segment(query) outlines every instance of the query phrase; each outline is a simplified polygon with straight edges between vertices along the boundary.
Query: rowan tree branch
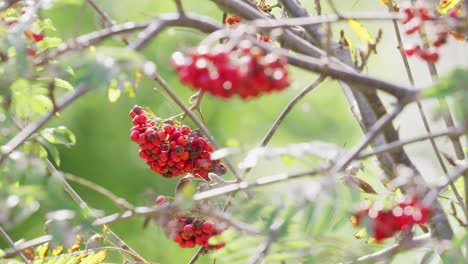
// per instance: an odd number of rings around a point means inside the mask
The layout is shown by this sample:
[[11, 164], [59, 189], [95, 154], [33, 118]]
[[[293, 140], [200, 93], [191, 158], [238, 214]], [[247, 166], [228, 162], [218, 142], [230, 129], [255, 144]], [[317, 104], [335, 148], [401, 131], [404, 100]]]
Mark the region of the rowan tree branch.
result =
[[429, 134], [424, 135], [405, 140], [401, 140], [392, 142], [387, 144], [376, 147], [373, 150], [366, 153], [361, 153], [355, 158], [362, 159], [382, 153], [390, 152], [401, 148], [407, 145], [418, 142], [445, 136], [461, 135], [465, 133], [466, 127], [453, 127], [442, 131], [436, 132], [432, 132]]
[[0, 224], [0, 234], [11, 247], [16, 254], [18, 254], [24, 263], [29, 264], [30, 262], [26, 256], [17, 248], [14, 242], [6, 232]]
[[347, 263], [358, 263], [363, 262], [370, 263], [374, 263], [378, 261], [387, 260], [397, 254], [410, 249], [418, 248], [426, 244], [432, 240], [431, 235], [432, 234], [428, 233], [411, 239], [405, 239], [394, 245], [368, 255], [362, 256], [358, 258], [353, 261]]

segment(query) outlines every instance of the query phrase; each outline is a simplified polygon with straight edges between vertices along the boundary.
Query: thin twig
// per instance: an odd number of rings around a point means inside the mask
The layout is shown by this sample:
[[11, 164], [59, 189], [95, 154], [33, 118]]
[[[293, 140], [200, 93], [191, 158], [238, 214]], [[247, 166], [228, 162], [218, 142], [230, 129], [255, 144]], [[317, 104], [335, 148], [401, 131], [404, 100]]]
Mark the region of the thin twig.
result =
[[283, 121], [293, 108], [301, 99], [315, 88], [317, 87], [325, 80], [326, 76], [322, 75], [320, 75], [316, 80], [307, 86], [290, 101], [277, 118], [276, 120], [263, 139], [260, 144], [260, 147], [263, 147], [267, 145]]
[[198, 201], [209, 199], [217, 197], [241, 190], [245, 190], [264, 186], [294, 179], [310, 176], [315, 176], [321, 174], [328, 174], [328, 168], [320, 168], [316, 169], [308, 170], [301, 172], [289, 174], [287, 173], [282, 173], [274, 175], [269, 176], [261, 177], [257, 179], [253, 183], [249, 183], [244, 181], [223, 186], [218, 188], [195, 194], [193, 197], [193, 200]]
[[331, 171], [332, 175], [336, 173], [340, 172], [354, 159], [355, 159], [364, 148], [369, 145], [370, 142], [375, 139], [384, 128], [388, 124], [393, 121], [393, 119], [403, 111], [405, 104], [399, 103], [392, 112], [390, 112], [375, 123], [368, 132], [363, 140], [355, 146], [342, 158], [336, 163]]
[[[83, 209], [88, 209], [91, 213], [92, 216], [96, 219], [98, 218], [83, 199], [71, 186], [64, 177], [62, 172], [58, 171], [52, 163], [48, 160], [48, 168], [51, 172], [52, 176], [56, 178], [61, 181], [63, 185], [65, 190], [78, 205]], [[138, 259], [144, 263], [149, 263], [127, 244], [116, 234], [109, 228], [108, 229], [107, 234], [109, 234], [111, 238], [115, 240], [121, 247], [126, 249], [134, 255], [138, 257]]]
[[3, 3], [3, 4], [0, 8], [0, 12], [3, 12], [4, 11], [15, 4], [21, 0], [4, 0]]
[[5, 259], [10, 258], [16, 255], [23, 250], [50, 242], [53, 238], [52, 235], [46, 235], [31, 240], [22, 242], [15, 245], [15, 248], [11, 248], [7, 249], [4, 250], [4, 255], [0, 257]]
[[157, 17], [151, 22], [128, 22], [116, 25], [93, 32], [83, 35], [59, 45], [55, 50], [51, 51], [44, 56], [35, 59], [35, 65], [42, 65], [52, 60], [65, 53], [73, 50], [85, 48], [98, 43], [114, 35], [135, 31], [147, 28], [151, 24], [156, 22], [154, 21], [159, 21], [167, 27], [184, 27], [197, 29], [205, 33], [210, 33], [222, 28], [221, 25], [214, 20], [210, 18], [194, 14], [188, 14], [183, 17], [179, 17], [178, 14], [164, 14]]
[[277, 238], [276, 233], [274, 230], [271, 230], [267, 239], [264, 243], [260, 245], [257, 253], [249, 259], [248, 264], [254, 264], [261, 263], [263, 260], [267, 255], [268, 251], [273, 243], [275, 242]]
[[[162, 207], [155, 206], [153, 207], [137, 207], [133, 210], [128, 210], [122, 213], [117, 213], [102, 217], [96, 219], [93, 223], [93, 225], [106, 225], [133, 218], [138, 216], [141, 217], [157, 217], [161, 214], [181, 210], [176, 204], [172, 204]], [[236, 220], [231, 216], [225, 213], [215, 212], [209, 208], [203, 207], [198, 208], [200, 214], [213, 218], [228, 225], [239, 231], [241, 231], [251, 235], [260, 235], [264, 234], [261, 230], [252, 225]]]
[[123, 198], [116, 195], [107, 189], [93, 182], [83, 178], [81, 178], [72, 174], [66, 173], [61, 174], [63, 175], [63, 176], [66, 180], [71, 181], [77, 183], [97, 192], [106, 197], [119, 207], [125, 210], [133, 210], [134, 206], [132, 205], [127, 201]]
[[[404, 52], [404, 46], [399, 26], [397, 21], [393, 21], [394, 30], [397, 38], [400, 54], [403, 61], [408, 78], [411, 86], [415, 87], [415, 83], [411, 69], [407, 58]], [[448, 177], [448, 170], [442, 158], [442, 156], [434, 138], [429, 138], [432, 147], [439, 163], [446, 177]], [[416, 100], [417, 106], [426, 131], [429, 135], [432, 132], [421, 102], [418, 100]], [[457, 188], [453, 182], [451, 184], [452, 189], [459, 204], [461, 204], [466, 218], [468, 221], [468, 214], [467, 209], [461, 196]], [[388, 6], [389, 12], [394, 11], [393, 2], [388, 0]], [[450, 137], [452, 142], [453, 143], [452, 137]], [[453, 121], [451, 126], [453, 128]], [[461, 155], [463, 156], [463, 152]]]
[[181, 0], [174, 0], [176, 4], [177, 10], [180, 16], [184, 16], [185, 14], [182, 4]]
[[445, 130], [424, 135], [405, 140], [396, 141], [383, 145], [381, 145], [366, 153], [359, 154], [356, 158], [359, 159], [363, 159], [368, 157], [395, 150], [399, 149], [407, 145], [418, 142], [430, 139], [434, 139], [439, 137], [456, 135], [460, 135], [465, 133], [466, 128], [462, 127], [450, 128]]
[[115, 23], [107, 13], [93, 0], [87, 0], [87, 1], [99, 15], [106, 24], [107, 27], [110, 27], [114, 25]]
[[0, 224], [0, 234], [6, 241], [11, 247], [20, 257], [24, 262], [24, 263], [29, 264], [30, 262], [26, 256], [17, 248], [14, 242], [9, 236]]
[[392, 21], [404, 19], [404, 15], [400, 13], [352, 13], [340, 15], [332, 14], [322, 15], [311, 17], [307, 17], [287, 18], [279, 20], [263, 19], [256, 19], [246, 23], [247, 25], [256, 28], [263, 29], [267, 29], [285, 27], [315, 25], [351, 20], [351, 19], [355, 20], [388, 21]]
[[431, 235], [432, 234], [428, 233], [423, 235], [410, 239], [403, 240], [399, 243], [368, 255], [362, 256], [353, 261], [347, 263], [357, 263], [361, 262], [372, 263], [389, 258], [403, 251], [411, 249], [420, 247], [428, 243], [431, 239]]
[[[438, 100], [440, 106], [445, 112], [442, 116], [445, 124], [447, 128], [454, 127], [454, 122], [453, 117], [447, 101], [444, 97]], [[460, 137], [455, 135], [456, 136], [449, 137], [456, 155], [457, 159], [461, 160], [465, 160], [465, 155], [462, 144], [460, 140]], [[463, 211], [465, 215], [466, 222], [468, 222], [468, 171], [464, 175], [465, 202], [465, 206]], [[427, 62], [428, 69], [433, 82], [433, 83], [437, 83], [439, 80], [438, 72], [435, 64], [431, 62]], [[419, 35], [423, 43], [423, 47], [428, 50], [429, 46], [429, 40], [425, 28], [421, 27], [419, 31]], [[458, 199], [462, 200], [461, 196], [456, 189], [454, 184], [452, 184], [454, 193]], [[468, 242], [467, 240], [466, 245], [468, 251]]]

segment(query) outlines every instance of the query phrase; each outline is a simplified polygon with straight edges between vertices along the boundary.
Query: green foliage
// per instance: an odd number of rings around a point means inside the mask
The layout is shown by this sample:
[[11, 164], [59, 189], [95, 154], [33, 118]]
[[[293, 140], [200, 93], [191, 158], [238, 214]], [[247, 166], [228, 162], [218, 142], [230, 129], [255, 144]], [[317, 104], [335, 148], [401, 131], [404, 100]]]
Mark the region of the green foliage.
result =
[[23, 79], [18, 79], [12, 83], [10, 87], [13, 99], [12, 102], [13, 107], [17, 115], [21, 118], [32, 117], [36, 117], [42, 115], [53, 108], [52, 102], [48, 96], [48, 89], [43, 87], [37, 86], [27, 80]]
[[48, 141], [53, 144], [61, 144], [65, 146], [69, 147], [73, 146], [76, 142], [76, 138], [74, 134], [67, 128], [63, 126], [58, 126], [60, 127], [52, 128], [47, 128], [45, 129], [40, 133], [41, 137], [42, 137]]
[[456, 114], [458, 118], [463, 119], [468, 118], [468, 68], [459, 68], [454, 70], [447, 75], [440, 79], [438, 83], [434, 86], [423, 91], [423, 97], [432, 97], [443, 98], [447, 96], [451, 96], [455, 98], [456, 106]]

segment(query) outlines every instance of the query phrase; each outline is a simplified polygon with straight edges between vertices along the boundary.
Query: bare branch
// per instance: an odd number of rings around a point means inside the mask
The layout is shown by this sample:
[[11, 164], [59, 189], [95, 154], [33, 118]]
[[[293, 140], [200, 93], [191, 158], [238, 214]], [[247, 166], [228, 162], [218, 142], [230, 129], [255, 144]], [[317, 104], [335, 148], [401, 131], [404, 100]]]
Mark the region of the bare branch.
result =
[[395, 117], [401, 113], [405, 106], [404, 104], [398, 104], [393, 111], [389, 113], [377, 121], [371, 128], [365, 136], [365, 138], [359, 143], [334, 165], [334, 167], [331, 172], [332, 175], [341, 171], [354, 159], [358, 156], [361, 151], [374, 139], [375, 139], [382, 130], [391, 122], [392, 122]]
[[241, 190], [245, 190], [268, 185], [285, 181], [304, 177], [309, 176], [315, 176], [321, 174], [327, 174], [328, 168], [320, 168], [316, 169], [308, 170], [302, 172], [294, 173], [290, 174], [284, 173], [258, 178], [254, 183], [250, 183], [243, 181], [237, 183], [226, 185], [222, 187], [199, 193], [195, 194], [193, 198], [195, 201], [199, 201], [209, 199], [227, 194]]
[[[96, 219], [93, 223], [93, 225], [105, 225], [113, 223], [124, 220], [130, 219], [138, 216], [143, 217], [158, 217], [161, 213], [173, 212], [181, 209], [175, 204], [170, 204], [163, 207], [154, 206], [156, 207], [137, 207], [133, 210], [128, 210], [122, 213], [117, 213], [99, 218]], [[238, 230], [246, 233], [252, 235], [261, 235], [264, 233], [254, 226], [234, 219], [233, 217], [225, 213], [217, 212], [203, 206], [198, 209], [201, 214], [212, 218], [224, 223]]]
[[106, 24], [107, 27], [110, 27], [114, 25], [115, 23], [115, 21], [111, 19], [111, 18], [97, 3], [93, 0], [87, 0], [87, 1], [99, 15]]
[[290, 101], [280, 114], [274, 123], [263, 139], [260, 144], [260, 147], [263, 147], [267, 145], [270, 141], [272, 137], [285, 118], [290, 112], [295, 105], [306, 95], [315, 88], [323, 82], [326, 77], [322, 75], [320, 75], [317, 79], [306, 87]]
[[214, 20], [210, 18], [194, 14], [188, 14], [183, 17], [179, 17], [178, 14], [165, 14], [158, 17], [151, 22], [129, 22], [112, 26], [107, 28], [83, 35], [74, 39], [68, 41], [60, 45], [54, 50], [50, 52], [46, 55], [35, 60], [35, 65], [42, 65], [52, 60], [65, 53], [73, 50], [85, 48], [98, 43], [112, 36], [119, 34], [141, 30], [147, 28], [150, 24], [159, 22], [163, 24], [164, 28], [171, 27], [181, 27], [194, 28], [206, 33], [210, 33], [219, 29], [221, 29], [221, 25]]
[[432, 234], [428, 233], [411, 239], [404, 239], [399, 243], [384, 249], [371, 254], [360, 257], [355, 260], [347, 263], [372, 262], [376, 262], [380, 260], [385, 260], [403, 251], [423, 246], [428, 243], [431, 239], [431, 235]]
[[416, 137], [411, 139], [396, 141], [383, 145], [378, 146], [371, 151], [366, 153], [359, 154], [356, 158], [361, 159], [387, 152], [397, 150], [409, 144], [410, 144], [430, 139], [434, 139], [439, 137], [456, 135], [460, 135], [464, 133], [466, 128], [462, 127], [454, 127], [445, 130]]
[[2, 1], [4, 5], [0, 6], [0, 12], [3, 12], [4, 11], [15, 4], [21, 0], [6, 0]]
[[27, 249], [28, 248], [33, 247], [44, 244], [51, 241], [53, 237], [51, 236], [53, 235], [46, 235], [34, 239], [16, 244], [14, 248], [4, 249], [4, 255], [0, 257], [5, 259], [10, 258], [16, 255], [23, 250]]
[[5, 231], [1, 225], [0, 226], [0, 234], [5, 240], [20, 257], [23, 261], [24, 263], [29, 264], [30, 262], [26, 256], [17, 248], [14, 242]]
[[123, 198], [116, 195], [107, 189], [95, 183], [83, 178], [81, 178], [72, 174], [66, 173], [61, 174], [63, 175], [63, 176], [66, 180], [71, 181], [77, 183], [97, 192], [106, 197], [119, 207], [125, 210], [133, 210], [134, 206], [132, 205], [127, 201]]

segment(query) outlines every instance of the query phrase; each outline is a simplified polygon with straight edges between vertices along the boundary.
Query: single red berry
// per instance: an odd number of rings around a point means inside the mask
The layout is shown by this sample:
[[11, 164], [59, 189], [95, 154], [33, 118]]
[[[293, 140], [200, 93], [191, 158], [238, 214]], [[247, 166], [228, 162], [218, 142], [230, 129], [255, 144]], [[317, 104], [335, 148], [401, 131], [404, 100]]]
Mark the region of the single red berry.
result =
[[269, 37], [266, 35], [260, 35], [258, 39], [259, 41], [264, 42], [269, 42]]
[[44, 38], [44, 36], [43, 35], [39, 33], [40, 34], [32, 33], [32, 38], [36, 41], [34, 42], [39, 42], [43, 40]]
[[411, 56], [415, 54], [416, 52], [420, 50], [420, 46], [419, 45], [412, 48], [409, 48], [404, 50], [406, 56]]
[[140, 115], [136, 115], [133, 119], [133, 124], [136, 125], [143, 124], [147, 121], [147, 117], [145, 115], [139, 114]]
[[419, 51], [418, 55], [419, 55], [420, 58], [430, 63], [434, 63], [438, 61], [439, 57], [439, 54], [437, 52], [423, 51]]
[[135, 142], [137, 142], [140, 135], [141, 134], [137, 131], [132, 131], [130, 135], [130, 139]]
[[156, 200], [156, 202], [159, 206], [160, 205], [167, 202], [167, 198], [164, 196], [158, 196]]
[[202, 224], [202, 228], [203, 232], [207, 233], [207, 234], [211, 233], [212, 229], [213, 231], [214, 223], [211, 221], [206, 221]]
[[36, 55], [36, 50], [32, 48], [27, 48], [26, 52], [28, 56], [33, 57], [37, 56]]

